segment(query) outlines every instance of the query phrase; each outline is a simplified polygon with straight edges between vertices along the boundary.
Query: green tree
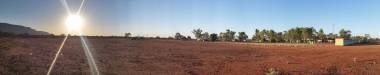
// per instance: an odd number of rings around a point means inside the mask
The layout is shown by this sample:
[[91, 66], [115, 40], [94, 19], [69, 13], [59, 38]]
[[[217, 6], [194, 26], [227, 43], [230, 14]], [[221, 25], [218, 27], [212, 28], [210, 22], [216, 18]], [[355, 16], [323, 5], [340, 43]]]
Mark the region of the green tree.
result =
[[226, 39], [227, 35], [225, 32], [220, 32], [219, 35], [219, 39], [222, 41], [227, 41], [227, 37]]
[[218, 39], [218, 35], [216, 33], [212, 33], [211, 35], [210, 33], [210, 40], [212, 41], [216, 41]]
[[318, 41], [319, 40], [321, 40], [323, 42], [325, 39], [325, 35], [323, 29], [320, 29], [317, 34]]
[[201, 40], [202, 36], [202, 32], [204, 32], [200, 29], [194, 29], [192, 32], [197, 40]]
[[351, 38], [356, 41], [358, 43], [368, 43], [370, 38], [368, 37], [370, 37], [369, 34], [365, 34], [364, 36], [355, 36]]
[[267, 33], [268, 33], [267, 30], [263, 29], [259, 34], [260, 38], [262, 38], [261, 42], [265, 42], [269, 40]]
[[221, 32], [219, 37], [221, 37], [219, 38], [223, 41], [233, 41], [235, 38], [235, 33], [237, 32], [232, 31], [228, 29], [227, 28], [226, 32]]
[[[301, 42], [302, 39], [304, 39], [304, 36], [307, 36], [307, 30], [299, 27], [295, 27], [297, 28], [292, 28], [287, 31], [286, 32], [285, 37], [288, 42], [293, 43], [297, 43]], [[306, 35], [301, 35], [304, 34]]]
[[268, 37], [268, 41], [270, 42], [274, 42], [275, 41], [277, 37], [276, 36], [277, 33], [273, 30], [269, 30], [267, 34], [266, 34]]
[[301, 28], [302, 36], [302, 40], [305, 42], [309, 40], [313, 39], [313, 34], [314, 36], [313, 32], [315, 31], [314, 28], [310, 27], [311, 28], [307, 27], [304, 27], [306, 28]]
[[337, 36], [337, 34], [330, 33], [327, 35], [327, 39], [332, 40], [336, 38]]
[[339, 33], [340, 34], [339, 37], [342, 38], [350, 38], [351, 36], [351, 32], [352, 31], [348, 30], [341, 29]]
[[300, 30], [299, 32], [298, 28], [293, 28], [289, 29], [286, 33], [285, 36], [287, 38], [288, 42], [294, 43], [292, 42], [297, 42], [299, 38], [299, 34]]
[[204, 32], [201, 37], [202, 37], [202, 41], [208, 41], [210, 36], [209, 37], [209, 33], [208, 32]]
[[288, 31], [284, 31], [283, 38], [285, 42], [290, 42], [289, 34]]
[[303, 36], [302, 35], [302, 28], [297, 27], [295, 30], [294, 34], [293, 32], [295, 42], [298, 43], [302, 40]]
[[241, 41], [247, 41], [248, 36], [247, 36], [245, 32], [239, 32], [238, 35], [238, 40]]
[[255, 29], [255, 33], [252, 38], [252, 40], [255, 40], [257, 42], [261, 42], [262, 38], [260, 36], [260, 31], [261, 30]]
[[235, 38], [235, 33], [237, 32], [232, 31], [228, 29], [226, 30], [227, 32], [228, 37], [227, 37], [229, 41], [233, 41]]
[[276, 37], [275, 41], [278, 42], [282, 42], [284, 40], [284, 36], [282, 32], [278, 32], [276, 36]]

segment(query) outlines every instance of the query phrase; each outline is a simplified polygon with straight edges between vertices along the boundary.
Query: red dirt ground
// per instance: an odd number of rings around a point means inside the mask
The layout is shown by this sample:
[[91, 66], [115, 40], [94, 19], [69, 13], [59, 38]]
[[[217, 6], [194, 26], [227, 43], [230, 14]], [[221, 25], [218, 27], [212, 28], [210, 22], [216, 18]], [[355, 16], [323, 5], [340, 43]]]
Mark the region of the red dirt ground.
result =
[[[321, 45], [304, 45], [296, 46], [284, 45], [280, 46], [276, 45], [263, 45], [257, 44], [235, 43], [207, 42], [186, 41], [176, 40], [155, 39], [133, 40], [122, 38], [90, 38], [89, 41], [94, 54], [95, 59], [102, 75], [262, 75], [266, 73], [267, 69], [274, 68], [284, 74], [299, 75], [326, 75], [334, 73], [345, 75], [380, 75], [380, 65], [376, 65], [380, 57], [380, 45], [345, 46]], [[16, 74], [39, 75], [45, 74], [57, 50], [62, 38], [20, 38], [15, 40], [15, 45], [11, 47], [7, 54], [6, 61], [0, 61], [8, 66], [0, 68], [0, 74], [8, 74], [16, 72]], [[78, 38], [69, 38], [63, 49], [62, 53], [58, 59], [52, 74], [57, 75], [77, 75], [90, 74], [89, 69], [81, 43]]]

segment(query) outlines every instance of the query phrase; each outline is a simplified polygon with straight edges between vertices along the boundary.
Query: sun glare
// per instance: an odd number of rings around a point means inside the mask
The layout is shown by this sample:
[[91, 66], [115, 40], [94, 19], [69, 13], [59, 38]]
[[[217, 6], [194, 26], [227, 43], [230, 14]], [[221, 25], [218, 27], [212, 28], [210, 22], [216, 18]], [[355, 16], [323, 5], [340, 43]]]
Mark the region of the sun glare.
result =
[[69, 31], [76, 31], [76, 32], [80, 31], [83, 25], [83, 20], [80, 16], [76, 15], [70, 15], [66, 20], [66, 27], [67, 27]]

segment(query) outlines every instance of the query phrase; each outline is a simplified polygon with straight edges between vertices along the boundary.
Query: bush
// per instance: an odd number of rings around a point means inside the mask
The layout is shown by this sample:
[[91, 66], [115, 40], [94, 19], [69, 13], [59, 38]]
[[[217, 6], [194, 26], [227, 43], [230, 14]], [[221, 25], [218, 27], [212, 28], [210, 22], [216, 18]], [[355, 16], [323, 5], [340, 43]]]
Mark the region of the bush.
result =
[[130, 33], [125, 33], [125, 37], [127, 38], [131, 37], [132, 34]]
[[177, 32], [175, 35], [174, 39], [179, 40], [187, 40], [192, 38], [190, 36], [186, 37]]
[[145, 38], [142, 36], [135, 36], [137, 37], [132, 37], [131, 40], [143, 40]]
[[187, 36], [187, 39], [190, 40], [192, 39], [191, 36]]
[[174, 37], [176, 40], [180, 40], [183, 36], [181, 34], [177, 32]]
[[171, 36], [169, 36], [168, 39], [175, 39]]
[[212, 33], [210, 36], [210, 40], [212, 41], [216, 41], [218, 39], [218, 35], [216, 33]]
[[157, 36], [154, 38], [159, 39], [160, 39], [160, 36]]
[[266, 75], [280, 75], [282, 73], [274, 68], [271, 68], [267, 70]]
[[289, 73], [284, 71], [281, 71], [277, 69], [273, 68], [270, 68], [266, 70], [265, 75], [293, 75]]

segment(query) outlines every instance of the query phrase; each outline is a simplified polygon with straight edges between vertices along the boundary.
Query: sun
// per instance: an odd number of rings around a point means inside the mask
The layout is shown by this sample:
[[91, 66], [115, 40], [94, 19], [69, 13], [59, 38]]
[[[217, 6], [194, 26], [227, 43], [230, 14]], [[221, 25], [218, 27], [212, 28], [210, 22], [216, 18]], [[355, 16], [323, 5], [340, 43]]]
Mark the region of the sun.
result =
[[83, 25], [83, 20], [80, 16], [76, 15], [71, 15], [67, 17], [66, 21], [66, 25], [67, 29], [71, 32], [73, 31], [78, 32], [80, 31]]

